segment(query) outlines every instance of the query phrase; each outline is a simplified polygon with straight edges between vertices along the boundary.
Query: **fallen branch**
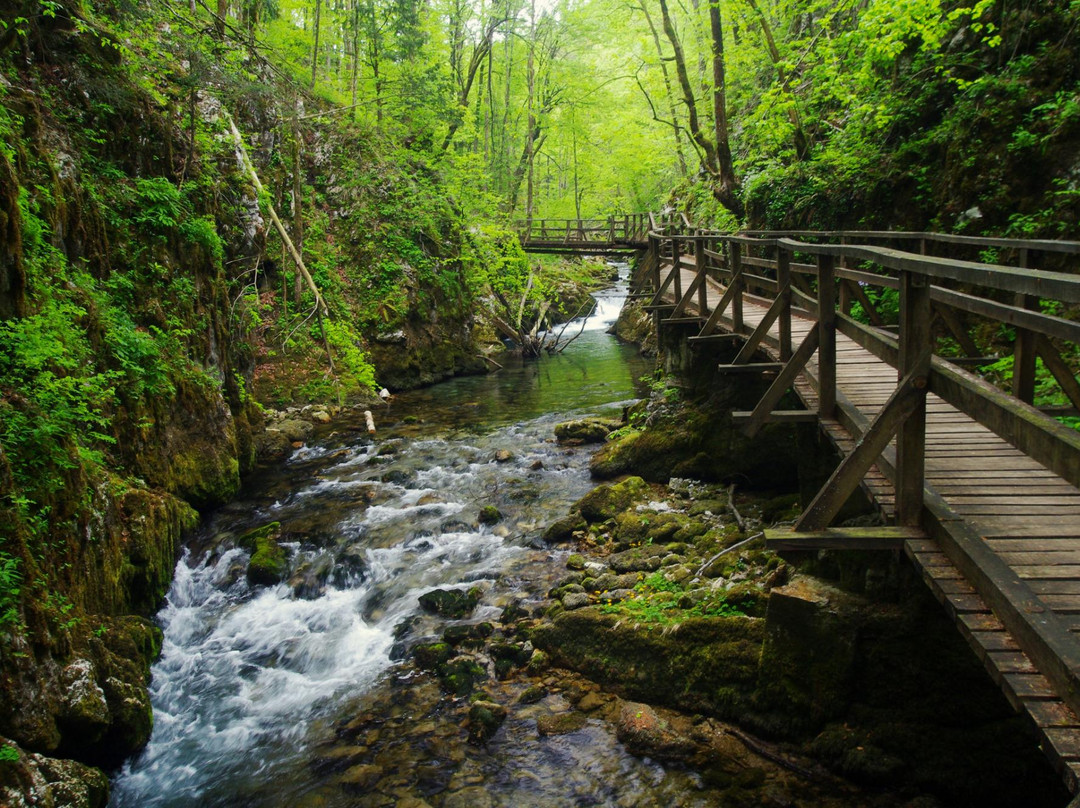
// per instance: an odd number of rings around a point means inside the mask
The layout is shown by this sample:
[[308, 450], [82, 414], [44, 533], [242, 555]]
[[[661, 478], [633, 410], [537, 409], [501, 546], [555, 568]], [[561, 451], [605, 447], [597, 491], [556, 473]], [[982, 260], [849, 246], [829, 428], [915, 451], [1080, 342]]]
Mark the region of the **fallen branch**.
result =
[[720, 551], [710, 558], [700, 566], [696, 573], [699, 577], [712, 563], [727, 553], [739, 548], [763, 536], [765, 536], [763, 531], [755, 534]]
[[503, 366], [494, 360], [482, 354], [477, 354], [477, 357], [490, 363], [498, 369], [503, 369]]
[[[303, 260], [283, 225], [274, 207], [268, 200], [264, 200], [272, 221], [288, 251], [316, 299], [316, 304], [321, 314], [328, 315], [328, 310], [319, 290], [305, 265]], [[233, 140], [242, 163], [260, 196], [264, 196], [264, 188], [250, 159], [242, 137], [231, 117], [223, 110], [229, 125]]]
[[734, 496], [735, 485], [733, 482], [728, 489], [728, 493], [729, 507], [740, 529], [740, 530], [746, 531], [746, 523], [735, 507]]

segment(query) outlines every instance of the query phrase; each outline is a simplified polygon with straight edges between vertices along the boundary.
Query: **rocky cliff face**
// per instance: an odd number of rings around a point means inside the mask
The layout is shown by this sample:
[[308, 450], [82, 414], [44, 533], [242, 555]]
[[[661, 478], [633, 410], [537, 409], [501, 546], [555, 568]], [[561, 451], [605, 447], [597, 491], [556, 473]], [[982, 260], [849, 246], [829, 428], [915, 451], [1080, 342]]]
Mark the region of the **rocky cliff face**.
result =
[[243, 391], [251, 363], [237, 324], [229, 260], [247, 250], [240, 224], [246, 190], [229, 171], [218, 177], [212, 160], [200, 165], [187, 136], [176, 124], [174, 98], [147, 79], [139, 60], [88, 7], [61, 3], [50, 17], [33, 4], [2, 2], [0, 16], [12, 24], [0, 38], [0, 465], [0, 801], [5, 805], [100, 805], [107, 797], [107, 780], [91, 767], [114, 767], [145, 743], [153, 726], [147, 686], [150, 663], [160, 649], [160, 632], [150, 621], [170, 583], [183, 532], [197, 523], [197, 510], [227, 501], [239, 488], [240, 474], [253, 465], [252, 434], [262, 417]]

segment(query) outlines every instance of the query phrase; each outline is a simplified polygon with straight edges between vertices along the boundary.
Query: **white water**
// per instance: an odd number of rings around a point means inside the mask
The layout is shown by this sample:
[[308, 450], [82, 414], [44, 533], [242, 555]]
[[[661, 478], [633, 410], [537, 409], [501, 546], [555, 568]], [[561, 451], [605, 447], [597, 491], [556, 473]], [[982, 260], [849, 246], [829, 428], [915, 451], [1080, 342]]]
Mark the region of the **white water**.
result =
[[[114, 779], [113, 807], [228, 804], [276, 777], [305, 777], [311, 733], [336, 719], [347, 698], [367, 689], [394, 664], [395, 629], [419, 614], [418, 596], [432, 589], [481, 586], [487, 593], [476, 616], [495, 613], [493, 590], [500, 574], [531, 553], [540, 529], [589, 488], [584, 452], [568, 456], [551, 441], [552, 424], [574, 413], [548, 414], [463, 440], [444, 432], [457, 421], [451, 406], [447, 426], [387, 433], [405, 446], [391, 458], [377, 456], [381, 444], [316, 445], [296, 451], [278, 484], [240, 510], [234, 505], [210, 524], [200, 542], [211, 549], [183, 557], [159, 619], [165, 638], [161, 659], [153, 666], [151, 692], [156, 724], [149, 746]], [[540, 375], [533, 364], [518, 383], [532, 385], [563, 401], [570, 386], [587, 391], [592, 406], [627, 398], [631, 390], [625, 351], [605, 360], [618, 362], [621, 376], [603, 377], [596, 357], [551, 360]], [[251, 588], [244, 577], [248, 553], [234, 545], [240, 533], [271, 521], [280, 521], [293, 575], [320, 567], [333, 573], [300, 594], [287, 584]], [[603, 334], [617, 315], [623, 295], [604, 295], [573, 351], [593, 351], [612, 342]], [[444, 387], [446, 404], [478, 395], [498, 398], [491, 387], [474, 390], [466, 380]], [[495, 530], [475, 525], [477, 507], [494, 501], [506, 517]], [[492, 459], [496, 448], [510, 448], [515, 459], [499, 464]], [[522, 396], [525, 413], [538, 402]], [[382, 482], [391, 470], [399, 477]]]

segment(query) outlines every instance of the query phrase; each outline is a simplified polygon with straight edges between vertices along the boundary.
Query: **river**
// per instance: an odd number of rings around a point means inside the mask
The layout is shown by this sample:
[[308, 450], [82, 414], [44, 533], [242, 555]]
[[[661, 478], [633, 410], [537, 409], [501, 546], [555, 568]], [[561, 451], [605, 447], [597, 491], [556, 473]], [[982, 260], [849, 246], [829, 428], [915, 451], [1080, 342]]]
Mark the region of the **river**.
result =
[[[149, 745], [114, 778], [111, 806], [291, 805], [320, 785], [308, 764], [315, 749], [362, 697], [400, 670], [401, 647], [395, 644], [395, 629], [411, 624], [411, 636], [436, 635], [442, 626], [420, 611], [417, 596], [436, 587], [482, 586], [486, 593], [473, 619], [492, 619], [508, 601], [540, 602], [566, 555], [540, 546], [541, 529], [589, 489], [588, 449], [565, 449], [552, 441], [555, 423], [585, 414], [614, 416], [641, 392], [639, 379], [652, 365], [606, 333], [625, 297], [625, 282], [598, 297], [599, 305], [567, 352], [537, 361], [509, 361], [502, 370], [396, 396], [386, 410], [375, 414], [380, 430], [372, 441], [353, 421], [338, 419], [280, 466], [249, 478], [241, 498], [212, 515], [186, 548], [158, 621], [164, 632], [163, 652], [152, 670], [151, 694], [156, 723]], [[561, 781], [566, 755], [595, 762], [583, 780], [664, 781], [663, 768], [620, 751], [611, 735], [591, 726], [574, 735], [553, 738], [538, 777]], [[251, 587], [242, 573], [248, 553], [234, 544], [243, 532], [273, 521], [280, 522], [294, 584], [307, 573], [304, 586]], [[494, 504], [504, 516], [494, 527], [478, 525], [478, 510]], [[499, 449], [513, 454], [508, 462], [494, 461]]]
[[[487, 744], [467, 744], [464, 718], [470, 702], [443, 694], [433, 676], [418, 672], [408, 660], [414, 643], [437, 640], [452, 622], [423, 612], [417, 598], [434, 588], [480, 588], [483, 594], [469, 624], [498, 620], [507, 607], [538, 613], [551, 586], [566, 573], [567, 548], [547, 548], [539, 538], [544, 528], [592, 487], [587, 468], [592, 449], [563, 447], [552, 440], [555, 423], [588, 414], [612, 416], [647, 390], [641, 379], [653, 366], [607, 333], [625, 298], [625, 266], [619, 287], [598, 295], [599, 305], [567, 352], [537, 361], [510, 361], [499, 371], [400, 395], [375, 415], [379, 432], [370, 439], [360, 418], [339, 417], [281, 464], [252, 475], [239, 499], [210, 516], [188, 543], [158, 621], [164, 632], [163, 651], [152, 669], [153, 734], [147, 748], [113, 777], [112, 808], [393, 806], [400, 808], [512, 808], [567, 805], [629, 807], [733, 805], [730, 775], [719, 784], [707, 773], [630, 754], [617, 739], [612, 723], [592, 716], [571, 731], [540, 732], [541, 720], [566, 714], [569, 692], [590, 683], [561, 680], [538, 702], [524, 700], [530, 679], [487, 680], [482, 687], [515, 709]], [[858, 793], [808, 785], [781, 773], [747, 785], [737, 805], [857, 806], [871, 804]], [[287, 584], [250, 586], [244, 573], [249, 553], [236, 543], [246, 531], [277, 521], [289, 555]], [[494, 505], [503, 516], [495, 525], [481, 525], [480, 509]], [[742, 772], [759, 775], [763, 770], [753, 761]]]

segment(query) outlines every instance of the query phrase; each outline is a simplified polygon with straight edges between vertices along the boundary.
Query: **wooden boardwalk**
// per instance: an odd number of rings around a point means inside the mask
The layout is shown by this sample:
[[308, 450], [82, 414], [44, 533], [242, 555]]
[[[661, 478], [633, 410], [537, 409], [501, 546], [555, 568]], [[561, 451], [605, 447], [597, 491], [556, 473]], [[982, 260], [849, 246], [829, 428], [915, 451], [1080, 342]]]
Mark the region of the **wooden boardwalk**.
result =
[[[657, 328], [676, 327], [698, 332], [686, 338], [700, 347], [722, 341], [739, 349], [720, 372], [762, 374], [773, 380], [753, 411], [731, 414], [750, 438], [771, 422], [816, 422], [838, 450], [840, 464], [791, 529], [767, 529], [766, 542], [777, 550], [883, 549], [905, 553], [1015, 709], [1028, 716], [1040, 735], [1042, 747], [1080, 804], [1080, 435], [1034, 407], [1037, 357], [1070, 404], [1057, 413], [1080, 415], [1080, 384], [1061, 355], [1061, 346], [1080, 346], [1080, 324], [1049, 312], [1080, 304], [1080, 276], [1029, 268], [1031, 257], [1076, 268], [1080, 242], [979, 238], [946, 234], [881, 232], [719, 233], [694, 228], [683, 216], [646, 215], [599, 221], [526, 222], [519, 227], [526, 250], [558, 240], [560, 252], [587, 252], [599, 240], [642, 248], [630, 291], [654, 312]], [[999, 357], [982, 357], [968, 327], [989, 322], [1014, 331], [1012, 392], [1001, 391], [963, 368], [989, 364]], [[882, 526], [868, 529], [831, 526], [854, 488], [861, 487], [881, 515]], [[890, 329], [874, 303], [890, 294], [899, 305], [898, 322]], [[930, 255], [931, 253], [1009, 256], [1012, 264], [992, 264]], [[775, 407], [792, 390], [806, 409], [782, 412]], [[953, 356], [935, 355], [943, 344]]]
[[[1043, 747], [1073, 793], [1080, 791], [1080, 719], [1077, 715], [1080, 668], [1080, 489], [932, 391], [925, 395], [925, 439], [922, 487], [924, 509], [909, 528], [851, 531], [818, 525], [812, 530], [770, 532], [769, 543], [779, 550], [825, 548], [902, 548], [1012, 704], [1029, 716], [1041, 735]], [[730, 285], [701, 271], [701, 262], [678, 255], [679, 273], [672, 273], [673, 258], [658, 259], [651, 290], [658, 323], [712, 323], [715, 333], [739, 334], [759, 341], [756, 357], [745, 365], [776, 373], [793, 352], [781, 349], [781, 320], [773, 315], [775, 300], [740, 291], [739, 325], [732, 315], [714, 316]], [[816, 419], [843, 456], [850, 456], [898, 390], [898, 368], [844, 333], [835, 333], [835, 411]], [[857, 481], [889, 525], [896, 521], [897, 439], [893, 437]], [[818, 352], [803, 365], [791, 384], [809, 413], [819, 412], [822, 371]], [[809, 311], [792, 309], [788, 323], [791, 345], [804, 344], [821, 322]], [[796, 420], [791, 413], [776, 413], [776, 420]], [[750, 412], [735, 415], [750, 422]], [[737, 364], [720, 369], [738, 371]]]

